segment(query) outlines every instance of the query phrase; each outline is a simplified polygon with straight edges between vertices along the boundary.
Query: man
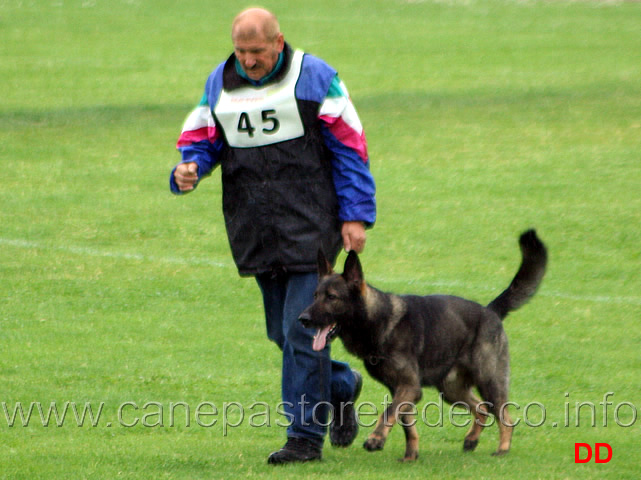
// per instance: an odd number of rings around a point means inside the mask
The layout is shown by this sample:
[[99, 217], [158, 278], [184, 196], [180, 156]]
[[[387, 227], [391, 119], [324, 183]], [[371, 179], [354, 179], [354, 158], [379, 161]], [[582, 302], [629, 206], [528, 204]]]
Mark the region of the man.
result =
[[173, 171], [170, 180], [171, 191], [181, 194], [190, 192], [218, 165], [222, 166], [223, 210], [229, 242], [240, 276], [255, 276], [263, 296], [268, 336], [282, 351], [282, 400], [290, 424], [285, 446], [269, 456], [268, 463], [276, 464], [320, 459], [330, 403], [334, 410], [330, 430], [330, 443], [339, 446], [349, 446], [358, 432], [353, 404], [360, 391], [362, 378], [346, 364], [330, 360], [329, 346], [319, 353], [313, 351], [313, 332], [302, 327], [297, 317], [312, 300], [317, 281], [316, 256], [320, 247], [333, 262], [341, 249], [363, 251], [366, 239], [366, 229], [374, 224], [376, 212], [374, 182], [370, 173], [366, 142], [360, 121], [344, 86], [333, 69], [320, 59], [294, 50], [285, 42], [276, 18], [270, 11], [252, 7], [240, 13], [232, 24], [233, 54], [216, 68], [208, 78], [200, 105], [187, 118], [177, 145], [183, 160]]

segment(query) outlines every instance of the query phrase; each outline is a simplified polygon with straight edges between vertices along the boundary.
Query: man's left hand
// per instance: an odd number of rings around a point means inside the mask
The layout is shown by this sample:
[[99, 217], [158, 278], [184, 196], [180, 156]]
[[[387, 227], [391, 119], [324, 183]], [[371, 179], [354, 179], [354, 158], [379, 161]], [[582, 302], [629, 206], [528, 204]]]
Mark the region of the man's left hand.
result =
[[343, 223], [341, 232], [343, 240], [344, 248], [346, 252], [353, 250], [357, 253], [361, 253], [364, 249], [366, 241], [366, 232], [364, 223], [359, 221], [348, 221]]

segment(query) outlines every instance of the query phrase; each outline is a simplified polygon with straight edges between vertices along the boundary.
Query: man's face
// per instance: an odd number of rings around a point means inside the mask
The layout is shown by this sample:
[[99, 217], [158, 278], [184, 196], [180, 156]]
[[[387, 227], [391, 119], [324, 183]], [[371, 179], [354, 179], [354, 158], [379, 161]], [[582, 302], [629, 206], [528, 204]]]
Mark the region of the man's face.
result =
[[234, 49], [235, 55], [244, 71], [251, 79], [257, 81], [270, 73], [274, 68], [278, 60], [278, 56], [283, 49], [284, 43], [282, 35], [279, 35], [275, 40], [271, 41], [265, 39], [263, 35], [248, 37], [241, 37], [233, 39]]

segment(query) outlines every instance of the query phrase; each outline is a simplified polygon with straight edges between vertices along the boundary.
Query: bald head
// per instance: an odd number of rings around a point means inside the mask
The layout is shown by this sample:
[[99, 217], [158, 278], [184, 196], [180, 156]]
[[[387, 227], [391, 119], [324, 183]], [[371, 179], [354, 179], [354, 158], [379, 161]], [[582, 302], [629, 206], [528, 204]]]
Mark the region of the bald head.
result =
[[278, 21], [275, 15], [266, 9], [255, 7], [246, 9], [237, 15], [232, 24], [232, 41], [240, 40], [261, 39], [271, 42], [276, 40], [280, 34], [280, 29]]
[[241, 12], [235, 19], [232, 26], [232, 40], [236, 58], [244, 72], [253, 80], [258, 81], [272, 72], [276, 65], [280, 54], [284, 48], [284, 37], [280, 30], [278, 22], [274, 14], [262, 8], [250, 8]]

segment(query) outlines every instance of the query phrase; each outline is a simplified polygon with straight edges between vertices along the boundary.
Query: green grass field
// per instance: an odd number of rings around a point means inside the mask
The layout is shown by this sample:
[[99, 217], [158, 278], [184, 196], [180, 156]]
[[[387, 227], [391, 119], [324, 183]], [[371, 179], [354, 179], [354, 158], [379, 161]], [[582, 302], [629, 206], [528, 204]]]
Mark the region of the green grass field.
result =
[[[507, 285], [519, 263], [517, 235], [535, 226], [551, 251], [548, 274], [535, 300], [506, 320], [512, 358], [512, 416], [520, 419], [508, 457], [492, 458], [499, 439], [496, 426], [486, 431], [476, 452], [463, 455], [463, 415], [437, 425], [436, 408], [419, 421], [421, 456], [416, 464], [398, 464], [405, 445], [401, 430], [395, 427], [383, 452], [369, 453], [360, 447], [371, 428], [363, 428], [351, 449], [326, 449], [321, 463], [272, 468], [265, 457], [286, 439], [275, 407], [280, 399], [280, 355], [265, 335], [261, 301], [255, 281], [238, 277], [229, 252], [220, 209], [220, 180], [216, 173], [192, 195], [177, 199], [168, 190], [168, 173], [179, 157], [173, 148], [186, 114], [199, 101], [206, 76], [231, 51], [229, 24], [242, 5], [232, 2], [111, 0], [0, 0], [0, 201], [0, 479], [146, 479], [251, 478], [636, 479], [641, 461], [640, 375], [641, 259], [641, 3], [612, 1], [378, 0], [269, 1], [263, 4], [277, 12], [288, 41], [331, 62], [347, 84], [365, 126], [378, 190], [379, 216], [362, 259], [369, 282], [385, 290], [416, 293], [452, 293], [487, 303]], [[609, 443], [613, 453], [610, 463], [574, 464], [576, 443]], [[367, 377], [360, 400], [380, 406], [386, 391]], [[361, 365], [336, 341], [333, 356]], [[437, 392], [426, 389], [423, 404], [438, 401]], [[86, 404], [92, 405], [93, 418], [80, 416]], [[60, 411], [46, 419], [52, 403]]]

